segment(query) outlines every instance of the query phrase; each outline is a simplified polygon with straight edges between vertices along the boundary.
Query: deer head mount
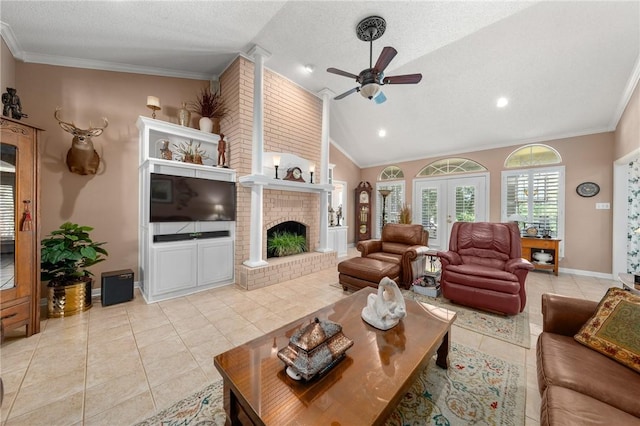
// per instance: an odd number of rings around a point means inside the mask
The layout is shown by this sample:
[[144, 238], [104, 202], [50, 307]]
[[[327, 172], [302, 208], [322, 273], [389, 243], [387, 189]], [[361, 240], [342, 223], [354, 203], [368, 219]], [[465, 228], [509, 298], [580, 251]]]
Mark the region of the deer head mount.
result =
[[93, 127], [90, 122], [90, 129], [81, 129], [75, 126], [73, 122], [70, 123], [62, 121], [59, 117], [60, 107], [57, 107], [54, 116], [63, 130], [73, 135], [72, 145], [67, 154], [66, 162], [70, 171], [81, 175], [96, 174], [98, 168], [100, 163], [100, 158], [93, 145], [92, 137], [100, 136], [108, 125], [108, 120], [103, 116], [104, 123], [104, 127]]

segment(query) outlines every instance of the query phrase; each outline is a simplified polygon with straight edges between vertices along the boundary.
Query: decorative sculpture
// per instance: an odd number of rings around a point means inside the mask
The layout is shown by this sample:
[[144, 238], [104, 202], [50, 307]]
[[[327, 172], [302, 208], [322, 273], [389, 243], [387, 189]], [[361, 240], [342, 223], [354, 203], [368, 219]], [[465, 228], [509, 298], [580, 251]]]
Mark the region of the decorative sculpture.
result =
[[100, 163], [100, 158], [93, 145], [92, 137], [100, 136], [108, 125], [107, 119], [103, 117], [104, 123], [104, 127], [93, 128], [90, 123], [90, 128], [85, 130], [76, 127], [74, 123], [63, 122], [59, 117], [59, 112], [61, 108], [57, 107], [54, 116], [63, 130], [73, 135], [72, 145], [67, 154], [66, 162], [70, 171], [81, 175], [96, 174], [98, 168]]
[[19, 97], [16, 93], [16, 89], [7, 87], [7, 92], [2, 95], [3, 111], [3, 115], [14, 119], [19, 120], [24, 117], [27, 119], [28, 115], [22, 112], [21, 102]]
[[406, 316], [406, 306], [404, 298], [396, 283], [388, 277], [385, 277], [379, 282], [377, 295], [373, 294], [368, 295], [367, 306], [362, 310], [361, 317], [369, 324], [376, 328], [383, 330], [389, 330], [398, 324], [400, 320]]

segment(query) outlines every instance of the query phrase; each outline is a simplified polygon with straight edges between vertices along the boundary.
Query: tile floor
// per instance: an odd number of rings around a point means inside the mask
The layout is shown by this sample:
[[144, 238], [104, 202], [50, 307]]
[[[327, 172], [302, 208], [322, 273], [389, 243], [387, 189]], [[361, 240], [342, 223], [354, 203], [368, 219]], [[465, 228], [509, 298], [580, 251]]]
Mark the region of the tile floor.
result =
[[[153, 304], [146, 304], [138, 292], [132, 302], [104, 307], [95, 299], [93, 308], [81, 314], [63, 319], [43, 319], [40, 333], [26, 339], [11, 332], [1, 348], [0, 372], [5, 384], [5, 398], [0, 411], [2, 425], [126, 425], [142, 420], [221, 377], [213, 365], [213, 356], [345, 297], [346, 293], [330, 284], [337, 282], [337, 270], [333, 268], [251, 292], [228, 286]], [[452, 331], [452, 340], [527, 366], [526, 425], [538, 425], [540, 401], [537, 389], [535, 365], [535, 340], [541, 329], [540, 294], [552, 292], [599, 301], [609, 286], [618, 286], [618, 282], [590, 277], [562, 274], [558, 278], [546, 272], [531, 272], [527, 280], [532, 346], [529, 350], [456, 327]]]

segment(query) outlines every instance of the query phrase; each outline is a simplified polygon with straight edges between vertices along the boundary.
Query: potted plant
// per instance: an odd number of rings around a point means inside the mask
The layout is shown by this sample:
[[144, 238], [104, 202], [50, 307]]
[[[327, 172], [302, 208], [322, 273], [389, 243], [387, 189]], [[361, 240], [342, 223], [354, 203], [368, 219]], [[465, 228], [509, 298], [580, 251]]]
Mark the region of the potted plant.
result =
[[104, 242], [93, 242], [88, 233], [94, 229], [88, 226], [82, 226], [67, 221], [41, 241], [41, 281], [48, 281], [48, 311], [50, 317], [56, 317], [69, 316], [91, 308], [92, 273], [85, 268], [104, 261], [108, 253], [102, 246]]
[[400, 213], [399, 224], [410, 224], [412, 223], [412, 219], [411, 210], [410, 206], [404, 203], [400, 211]]
[[209, 88], [203, 88], [197, 97], [195, 101], [191, 102], [189, 106], [190, 110], [202, 116], [199, 122], [200, 131], [201, 130], [218, 134], [220, 133], [220, 119], [225, 116], [227, 110], [223, 103], [219, 92], [217, 90], [214, 94]]
[[267, 249], [274, 257], [282, 257], [301, 253], [306, 251], [306, 238], [302, 235], [292, 233], [284, 231], [286, 232], [275, 232], [272, 237], [269, 238], [267, 242]]

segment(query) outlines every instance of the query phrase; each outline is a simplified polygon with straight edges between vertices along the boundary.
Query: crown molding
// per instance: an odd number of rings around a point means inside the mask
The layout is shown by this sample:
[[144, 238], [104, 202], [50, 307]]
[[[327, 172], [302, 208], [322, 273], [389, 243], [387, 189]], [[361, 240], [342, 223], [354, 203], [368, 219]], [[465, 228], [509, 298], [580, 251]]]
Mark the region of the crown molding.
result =
[[99, 70], [120, 72], [170, 77], [210, 81], [211, 74], [187, 72], [176, 70], [150, 67], [146, 67], [105, 61], [81, 59], [77, 58], [43, 54], [39, 54], [25, 53], [23, 61], [25, 62], [61, 66]]
[[0, 34], [7, 45], [14, 58], [18, 60], [23, 61], [23, 57], [24, 53], [21, 48], [18, 41], [9, 24], [7, 24], [4, 22], [0, 21]]
[[636, 60], [633, 70], [623, 93], [621, 97], [618, 105], [614, 113], [610, 122], [610, 127], [615, 130], [627, 106], [640, 79], [640, 54]]

